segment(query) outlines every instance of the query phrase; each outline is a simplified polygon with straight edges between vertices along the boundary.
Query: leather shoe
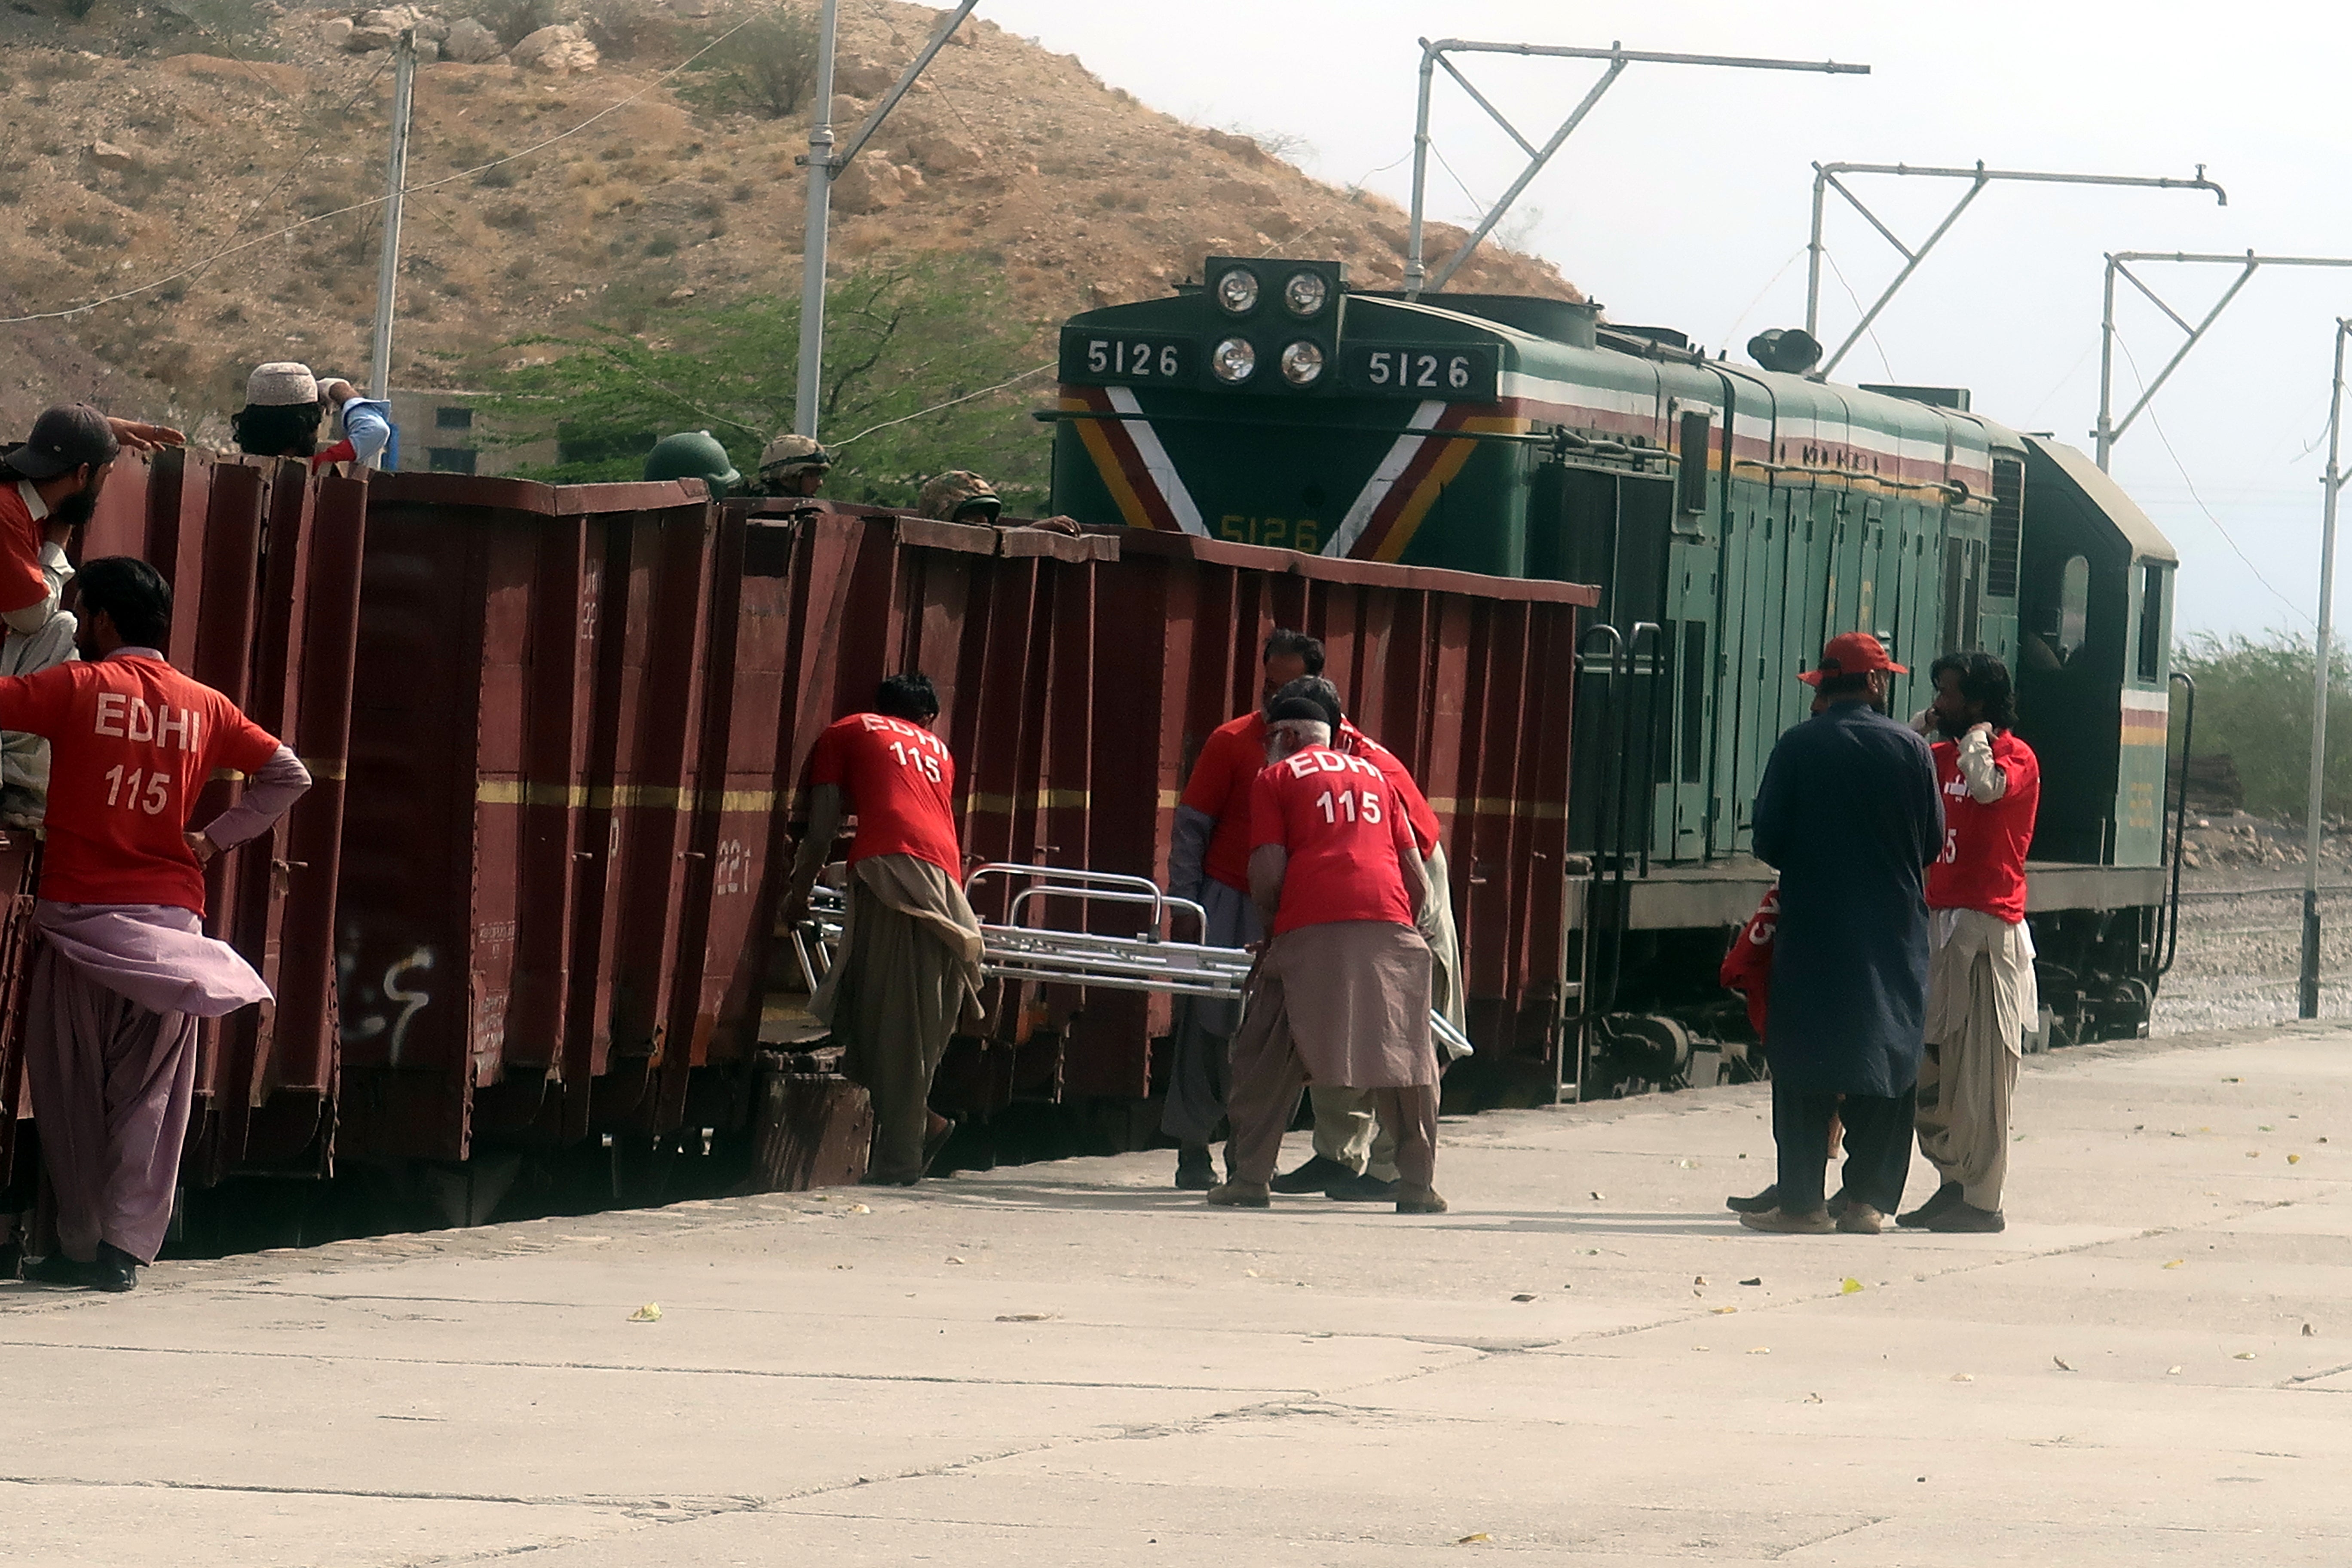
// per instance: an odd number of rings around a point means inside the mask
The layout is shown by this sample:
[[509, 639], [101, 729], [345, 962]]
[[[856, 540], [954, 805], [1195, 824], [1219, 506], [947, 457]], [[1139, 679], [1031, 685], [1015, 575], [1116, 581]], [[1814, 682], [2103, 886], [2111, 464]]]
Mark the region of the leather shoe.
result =
[[1761, 1214], [1742, 1214], [1739, 1217], [1743, 1226], [1755, 1230], [1777, 1234], [1826, 1235], [1835, 1232], [1836, 1224], [1825, 1210], [1794, 1215], [1781, 1209], [1777, 1208]]
[[1934, 1194], [1918, 1207], [1897, 1216], [1897, 1226], [1906, 1228], [1927, 1228], [1935, 1218], [1962, 1200], [1964, 1189], [1960, 1183], [1948, 1182], [1941, 1185]]
[[1431, 1186], [1409, 1186], [1399, 1184], [1394, 1211], [1400, 1214], [1438, 1214], [1447, 1212], [1448, 1203]]
[[1261, 1208], [1270, 1207], [1270, 1189], [1266, 1184], [1229, 1181], [1211, 1188], [1206, 1194], [1206, 1203], [1218, 1206]]
[[1836, 1220], [1836, 1228], [1840, 1233], [1874, 1236], [1882, 1233], [1886, 1216], [1873, 1205], [1856, 1201], [1850, 1203]]
[[1336, 1183], [1345, 1182], [1358, 1173], [1343, 1163], [1327, 1158], [1318, 1153], [1291, 1172], [1276, 1175], [1268, 1184], [1272, 1192], [1287, 1194], [1298, 1194], [1325, 1192]]
[[1325, 1188], [1325, 1194], [1332, 1200], [1345, 1202], [1375, 1202], [1389, 1201], [1398, 1197], [1402, 1184], [1395, 1180], [1383, 1180], [1366, 1173], [1344, 1178]]
[[132, 1254], [102, 1240], [98, 1246], [95, 1262], [88, 1266], [88, 1288], [110, 1293], [123, 1293], [134, 1289], [137, 1282], [136, 1274], [140, 1262]]
[[957, 1130], [959, 1123], [953, 1119], [939, 1117], [940, 1125], [927, 1135], [923, 1145], [921, 1173], [926, 1176]]
[[23, 1278], [29, 1282], [79, 1289], [90, 1287], [89, 1274], [95, 1264], [77, 1261], [58, 1252], [27, 1262], [23, 1268]]
[[1734, 1196], [1727, 1198], [1726, 1205], [1730, 1211], [1742, 1214], [1767, 1212], [1779, 1207], [1779, 1188], [1774, 1183], [1757, 1194], [1747, 1197]]
[[2000, 1210], [1987, 1211], [1959, 1201], [1926, 1222], [1924, 1228], [1937, 1233], [2000, 1233], [2005, 1229], [2005, 1217]]
[[1216, 1185], [1215, 1170], [1210, 1148], [1205, 1144], [1180, 1143], [1174, 1185], [1178, 1190], [1206, 1192]]

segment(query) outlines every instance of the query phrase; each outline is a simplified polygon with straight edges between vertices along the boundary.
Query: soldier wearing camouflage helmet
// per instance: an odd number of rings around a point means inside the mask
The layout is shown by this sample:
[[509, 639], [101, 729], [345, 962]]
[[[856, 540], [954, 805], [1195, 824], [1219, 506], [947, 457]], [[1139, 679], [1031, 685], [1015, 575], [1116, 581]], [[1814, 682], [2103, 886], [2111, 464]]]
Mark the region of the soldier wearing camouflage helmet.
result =
[[925, 484], [919, 496], [918, 509], [922, 516], [932, 520], [992, 524], [1001, 516], [1002, 502], [993, 489], [982, 476], [968, 470], [950, 470], [935, 476]]
[[782, 432], [771, 440], [761, 453], [756, 487], [757, 493], [775, 497], [814, 498], [826, 478], [834, 460], [831, 454], [813, 437]]

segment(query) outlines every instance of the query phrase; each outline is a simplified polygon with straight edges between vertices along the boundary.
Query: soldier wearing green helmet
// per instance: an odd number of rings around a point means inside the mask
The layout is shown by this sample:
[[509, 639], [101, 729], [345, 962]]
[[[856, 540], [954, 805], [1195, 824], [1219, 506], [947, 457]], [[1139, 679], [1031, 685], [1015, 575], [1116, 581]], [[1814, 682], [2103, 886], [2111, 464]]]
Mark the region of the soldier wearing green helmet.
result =
[[707, 430], [678, 432], [660, 438], [648, 455], [641, 476], [647, 480], [698, 479], [705, 481], [715, 500], [742, 480], [722, 444]]

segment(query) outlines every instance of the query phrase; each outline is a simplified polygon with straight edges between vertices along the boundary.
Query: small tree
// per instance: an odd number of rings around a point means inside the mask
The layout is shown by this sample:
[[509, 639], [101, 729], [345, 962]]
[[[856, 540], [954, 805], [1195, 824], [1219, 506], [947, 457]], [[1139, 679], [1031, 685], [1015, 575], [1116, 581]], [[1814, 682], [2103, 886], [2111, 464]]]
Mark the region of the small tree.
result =
[[806, 8], [785, 9], [746, 26], [709, 58], [707, 89], [701, 96], [730, 107], [738, 107], [775, 119], [790, 118], [799, 111], [814, 84], [820, 37], [816, 20]]
[[476, 14], [476, 19], [494, 33], [504, 48], [511, 49], [532, 33], [561, 21], [556, 0], [488, 0]]
[[[1045, 500], [1048, 440], [1027, 416], [1034, 383], [980, 396], [968, 395], [1022, 375], [1031, 331], [991, 293], [986, 270], [966, 258], [926, 256], [857, 268], [834, 279], [830, 292], [820, 409], [821, 437], [838, 453], [826, 494], [887, 506], [910, 504], [924, 477], [951, 468], [975, 468], [999, 485], [1011, 510], [1034, 510]], [[759, 297], [698, 310], [674, 307], [647, 312], [643, 332], [626, 330], [632, 311], [572, 336], [520, 340], [558, 352], [552, 359], [498, 377], [499, 426], [512, 445], [556, 437], [561, 460], [531, 475], [562, 483], [634, 479], [653, 435], [708, 427], [748, 477], [766, 439], [792, 423], [799, 341], [797, 301]]]

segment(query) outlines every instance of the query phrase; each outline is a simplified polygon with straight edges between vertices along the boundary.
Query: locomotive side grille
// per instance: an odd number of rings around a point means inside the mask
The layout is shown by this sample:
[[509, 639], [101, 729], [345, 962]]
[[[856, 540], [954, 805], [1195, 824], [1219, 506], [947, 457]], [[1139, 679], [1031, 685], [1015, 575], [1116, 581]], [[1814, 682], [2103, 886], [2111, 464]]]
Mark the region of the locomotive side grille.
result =
[[2015, 461], [1995, 459], [1992, 469], [1992, 500], [1990, 521], [1989, 554], [1984, 591], [1990, 597], [2013, 597], [2018, 594], [2021, 537], [2022, 464]]

